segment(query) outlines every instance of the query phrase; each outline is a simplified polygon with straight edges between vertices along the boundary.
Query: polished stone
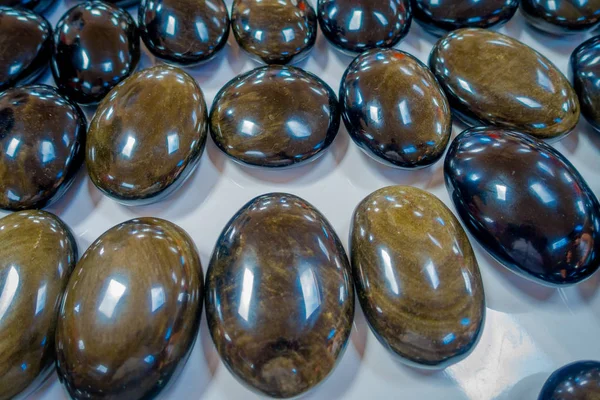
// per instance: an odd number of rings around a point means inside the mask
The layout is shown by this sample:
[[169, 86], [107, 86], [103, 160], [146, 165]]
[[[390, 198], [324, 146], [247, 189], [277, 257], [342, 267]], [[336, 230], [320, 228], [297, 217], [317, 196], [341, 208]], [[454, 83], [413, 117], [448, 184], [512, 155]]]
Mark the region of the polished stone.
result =
[[107, 231], [90, 246], [78, 263], [67, 286], [56, 331], [57, 369], [59, 378], [73, 399], [101, 399], [124, 400], [153, 399], [184, 365], [197, 335], [202, 310], [203, 292], [203, 280], [201, 262], [192, 239], [179, 227], [167, 221], [154, 218], [139, 218], [122, 223]]
[[576, 48], [572, 54], [570, 62], [573, 79], [573, 85], [578, 96], [581, 108], [581, 113], [595, 129], [600, 130], [600, 62], [600, 36], [596, 36], [586, 41]]
[[497, 27], [509, 21], [517, 11], [519, 4], [519, 0], [411, 0], [413, 16], [418, 23], [431, 33], [437, 35], [443, 35], [445, 32], [467, 27], [478, 28], [486, 28]]
[[527, 135], [494, 128], [475, 128], [464, 132], [453, 141], [446, 157], [445, 166], [446, 186], [461, 219], [481, 245], [502, 264], [523, 276], [549, 286], [561, 286], [575, 284], [591, 276], [600, 266], [600, 204], [586, 182], [565, 157], [548, 145]]
[[467, 28], [451, 32], [439, 40], [434, 47], [429, 60], [430, 66], [446, 93], [454, 112], [469, 125], [492, 125], [517, 130], [541, 139], [555, 140], [569, 133], [577, 124], [580, 114], [579, 104], [576, 94], [566, 77], [545, 57], [526, 45], [508, 36], [485, 29]]
[[52, 28], [46, 19], [28, 10], [0, 7], [0, 92], [18, 83], [25, 83], [33, 81], [46, 69], [52, 53]]
[[208, 61], [218, 53], [227, 43], [230, 22], [227, 8], [223, 0], [147, 0], [142, 3], [138, 10], [138, 21], [141, 37], [149, 50], [156, 56], [170, 62], [185, 65], [192, 65]]
[[145, 204], [157, 201], [167, 196], [179, 187], [196, 167], [204, 150], [208, 128], [207, 110], [202, 91], [193, 78], [181, 69], [165, 65], [158, 65], [138, 72], [112, 90], [99, 106], [90, 124], [86, 152], [86, 162], [91, 181], [107, 195], [124, 204]]
[[356, 54], [372, 48], [394, 47], [408, 32], [410, 28], [412, 17], [408, 0], [381, 0], [375, 1], [353, 0], [318, 0], [317, 10], [319, 23], [323, 33], [330, 43], [345, 53]]
[[295, 67], [281, 66], [265, 66], [251, 71], [232, 80], [223, 87], [214, 100], [210, 115], [211, 133], [213, 140], [220, 149], [235, 160], [243, 164], [266, 167], [288, 167], [317, 157], [331, 144], [338, 132], [340, 120], [339, 106], [336, 95], [326, 83], [314, 75]]
[[558, 35], [587, 32], [594, 29], [600, 25], [600, 0], [520, 0], [520, 10], [530, 24], [540, 30]]
[[140, 5], [141, 1], [139, 0], [103, 0], [108, 3], [113, 4], [122, 8], [132, 7], [138, 5]]
[[54, 337], [60, 303], [71, 272], [77, 260], [77, 248], [76, 243], [68, 228], [58, 217], [43, 211], [31, 210], [14, 213], [0, 219], [0, 286], [1, 290], [0, 323], [0, 400], [8, 400], [20, 394], [24, 397], [38, 387], [53, 369], [55, 360]]
[[52, 87], [44, 85], [31, 85], [8, 89], [0, 95], [0, 209], [17, 210], [45, 207], [60, 198], [68, 189], [83, 162], [86, 136], [86, 119], [80, 108], [74, 103], [63, 97]]
[[75, 101], [82, 104], [94, 104], [99, 102], [110, 90], [134, 71], [140, 58], [140, 43], [138, 30], [135, 22], [128, 12], [118, 7], [99, 1], [80, 3], [67, 11], [58, 22], [54, 35], [55, 46], [51, 65], [55, 82], [60, 91]]
[[564, 366], [560, 368], [551, 375], [545, 383], [539, 395], [538, 400], [596, 400], [600, 399], [600, 362], [596, 361], [579, 361]]
[[4, 6], [16, 8], [23, 8], [35, 11], [36, 13], [40, 13], [44, 11], [51, 5], [56, 1], [54, 0], [0, 0], [0, 6]]
[[245, 205], [229, 222], [218, 239], [207, 274], [206, 289], [206, 309], [209, 328], [218, 352], [228, 369], [239, 379], [253, 389], [271, 397], [286, 398], [300, 395], [324, 380], [341, 357], [349, 338], [354, 314], [354, 293], [349, 263], [339, 238], [321, 213], [308, 203], [292, 194], [272, 193], [257, 197]]
[[315, 11], [307, 0], [235, 0], [233, 4], [231, 22], [234, 35], [239, 45], [252, 56], [268, 64], [284, 64], [297, 62], [306, 57], [316, 42], [317, 32], [317, 19]]
[[370, 156], [389, 165], [404, 168], [420, 168], [428, 166], [440, 159], [446, 148], [450, 138], [452, 124], [450, 107], [443, 91], [429, 69], [417, 59], [407, 53], [393, 49], [372, 49], [360, 55], [350, 64], [343, 77], [340, 92], [340, 99], [343, 121], [354, 142]]
[[485, 315], [485, 301], [483, 285], [476, 259], [466, 234], [454, 214], [436, 197], [421, 189], [405, 186], [391, 186], [373, 192], [360, 203], [354, 213], [350, 244], [354, 280], [361, 305], [373, 333], [386, 348], [397, 354], [407, 363], [430, 368], [444, 368], [463, 359], [472, 351], [482, 332]]

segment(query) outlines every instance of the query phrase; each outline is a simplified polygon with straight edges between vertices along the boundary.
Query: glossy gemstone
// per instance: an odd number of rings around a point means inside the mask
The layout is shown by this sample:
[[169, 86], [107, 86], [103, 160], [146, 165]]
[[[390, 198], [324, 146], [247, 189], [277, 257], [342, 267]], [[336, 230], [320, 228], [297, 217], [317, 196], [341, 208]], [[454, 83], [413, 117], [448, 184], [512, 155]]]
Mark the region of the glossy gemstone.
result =
[[306, 56], [315, 44], [317, 33], [317, 19], [315, 11], [307, 0], [235, 0], [233, 4], [231, 22], [234, 35], [240, 47], [256, 58], [268, 64], [284, 64], [297, 62]]
[[450, 138], [452, 124], [450, 107], [444, 93], [429, 69], [414, 57], [404, 52], [392, 49], [373, 49], [360, 55], [350, 64], [343, 77], [340, 92], [340, 100], [344, 123], [354, 142], [370, 156], [389, 165], [404, 168], [418, 168], [428, 166], [441, 158]]
[[349, 337], [354, 313], [354, 294], [349, 263], [341, 243], [333, 229], [320, 212], [302, 199], [289, 194], [274, 193], [256, 197], [247, 204], [232, 218], [219, 237], [207, 273], [206, 307], [209, 329], [218, 352], [228, 369], [239, 379], [250, 387], [271, 397], [286, 398], [300, 395], [324, 380], [333, 369], [344, 350]]
[[597, 83], [600, 82], [600, 63], [597, 62], [600, 58], [600, 35], [588, 40], [575, 49], [571, 57], [571, 66], [573, 78], [573, 85], [578, 96], [581, 107], [581, 112], [587, 120], [595, 129], [600, 130], [600, 88]]
[[185, 363], [196, 337], [202, 312], [203, 284], [201, 263], [192, 240], [181, 228], [167, 221], [153, 218], [142, 218], [121, 223], [106, 232], [90, 246], [77, 265], [67, 287], [60, 311], [56, 334], [57, 368], [59, 378], [73, 399], [105, 398], [134, 400], [154, 398], [175, 374], [178, 366]]
[[454, 112], [466, 123], [472, 125], [492, 125], [517, 130], [541, 139], [557, 139], [569, 133], [578, 122], [580, 113], [578, 100], [575, 92], [566, 78], [547, 58], [526, 45], [508, 36], [484, 29], [473, 28], [454, 31], [441, 38], [434, 47], [429, 60], [430, 66], [446, 93]]
[[217, 146], [236, 161], [248, 165], [268, 167], [286, 167], [312, 159], [321, 154], [331, 144], [338, 132], [340, 119], [339, 107], [336, 95], [328, 85], [319, 78], [298, 68], [283, 66], [265, 66], [251, 71], [232, 80], [223, 87], [214, 100], [210, 116], [211, 134]]
[[594, 29], [600, 25], [600, 0], [521, 0], [520, 5], [521, 11], [529, 23], [540, 30], [559, 35], [564, 34], [585, 32]]
[[0, 94], [0, 161], [0, 209], [17, 210], [45, 207], [61, 197], [66, 192], [83, 162], [86, 130], [86, 118], [78, 106], [60, 95], [54, 88], [44, 85], [32, 85], [12, 88]]
[[77, 246], [67, 226], [52, 214], [43, 211], [31, 210], [14, 213], [0, 219], [0, 286], [1, 290], [0, 323], [0, 399], [5, 400], [11, 399], [20, 394], [25, 397], [39, 386], [53, 369], [55, 357], [54, 338], [60, 302], [70, 274], [77, 260]]
[[135, 6], [140, 4], [140, 0], [103, 0], [107, 2], [123, 8]]
[[318, 0], [317, 10], [319, 23], [324, 34], [330, 43], [344, 52], [355, 54], [372, 48], [393, 47], [408, 33], [412, 17], [408, 0], [381, 0], [375, 1], [353, 0]]
[[489, 28], [495, 26], [499, 26], [510, 20], [514, 15], [519, 5], [519, 0], [411, 0], [412, 11], [415, 19], [418, 23], [431, 33], [437, 35], [443, 35], [445, 32], [467, 27], [478, 28]]
[[366, 197], [355, 210], [350, 243], [354, 279], [361, 305], [371, 329], [382, 344], [410, 364], [427, 367], [443, 368], [466, 357], [473, 348], [482, 331], [485, 312], [484, 290], [477, 262], [465, 232], [450, 210], [436, 197], [420, 189], [402, 186], [394, 186], [380, 189]]
[[174, 63], [185, 65], [192, 65], [207, 61], [225, 46], [229, 33], [229, 16], [225, 3], [221, 0], [144, 0], [138, 10], [138, 19], [142, 39], [150, 51], [158, 57]]
[[445, 163], [446, 187], [463, 222], [483, 247], [502, 264], [523, 276], [550, 286], [568, 285], [578, 283], [592, 275], [600, 266], [600, 204], [587, 184], [571, 164], [559, 153], [550, 146], [527, 135], [494, 128], [475, 128], [464, 132], [455, 139], [448, 152]]
[[58, 23], [54, 35], [55, 46], [51, 65], [55, 81], [60, 91], [75, 101], [82, 104], [94, 104], [99, 102], [110, 90], [134, 71], [139, 60], [140, 54], [139, 34], [135, 22], [128, 12], [122, 9], [100, 1], [80, 3], [65, 13]]
[[99, 106], [90, 125], [86, 151], [86, 163], [91, 180], [105, 194], [124, 204], [145, 204], [157, 201], [167, 196], [180, 186], [196, 167], [204, 149], [208, 128], [207, 110], [202, 91], [192, 77], [180, 69], [165, 65], [158, 65], [138, 72], [113, 89]]
[[564, 366], [553, 373], [548, 379], [544, 385], [539, 395], [538, 400], [593, 400], [600, 399], [600, 362], [596, 361], [579, 361]]
[[24, 83], [32, 81], [38, 77], [46, 68], [50, 59], [52, 51], [52, 28], [46, 19], [28, 10], [4, 7], [0, 7], [0, 92], [20, 82]]
[[16, 8], [23, 8], [35, 11], [36, 13], [40, 13], [46, 10], [49, 6], [55, 2], [55, 0], [0, 0], [0, 6], [4, 6]]

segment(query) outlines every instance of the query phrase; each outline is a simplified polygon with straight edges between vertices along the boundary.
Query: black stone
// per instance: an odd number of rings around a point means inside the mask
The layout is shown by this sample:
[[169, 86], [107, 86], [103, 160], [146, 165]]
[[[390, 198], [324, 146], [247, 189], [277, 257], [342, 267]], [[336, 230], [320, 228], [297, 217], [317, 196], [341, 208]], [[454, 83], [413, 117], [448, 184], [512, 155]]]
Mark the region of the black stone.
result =
[[600, 362], [596, 361], [579, 361], [564, 366], [560, 368], [551, 375], [545, 383], [539, 395], [538, 400], [593, 400], [600, 399]]
[[546, 32], [558, 35], [586, 32], [594, 29], [600, 25], [600, 0], [588, 0], [584, 1], [576, 0], [521, 0], [520, 5], [521, 11], [529, 23], [536, 28]]
[[35, 12], [40, 13], [44, 11], [51, 5], [56, 1], [54, 0], [0, 0], [0, 6], [5, 6], [17, 8], [23, 8], [35, 11]]
[[600, 36], [596, 36], [586, 41], [576, 48], [571, 57], [571, 65], [573, 85], [578, 96], [582, 113], [587, 120], [595, 129], [600, 130], [600, 88], [598, 85], [600, 81]]

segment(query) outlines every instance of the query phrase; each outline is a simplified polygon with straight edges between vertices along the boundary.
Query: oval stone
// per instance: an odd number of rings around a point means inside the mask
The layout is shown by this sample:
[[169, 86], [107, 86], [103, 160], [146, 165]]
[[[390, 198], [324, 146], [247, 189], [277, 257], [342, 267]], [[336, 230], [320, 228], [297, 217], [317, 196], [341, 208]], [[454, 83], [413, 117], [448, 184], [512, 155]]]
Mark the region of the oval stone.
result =
[[497, 27], [509, 21], [517, 11], [519, 4], [519, 0], [411, 0], [412, 11], [415, 19], [424, 29], [435, 35], [442, 35], [449, 31], [467, 27], [476, 28], [486, 28]]
[[600, 88], [597, 84], [600, 80], [600, 64], [598, 61], [600, 58], [600, 36], [596, 36], [586, 41], [576, 48], [572, 54], [570, 61], [573, 78], [573, 85], [578, 96], [581, 107], [581, 113], [596, 130], [600, 130]]
[[140, 58], [139, 34], [135, 22], [128, 12], [120, 8], [101, 1], [89, 1], [77, 5], [66, 12], [58, 22], [54, 35], [54, 49], [51, 66], [55, 82], [60, 91], [75, 101], [82, 104], [94, 104], [99, 102], [110, 90], [134, 71]]
[[87, 155], [86, 162], [91, 180], [105, 194], [124, 204], [146, 204], [157, 201], [167, 196], [179, 187], [196, 167], [204, 150], [208, 128], [207, 109], [202, 92], [194, 79], [181, 69], [165, 65], [158, 65], [139, 72], [115, 87], [98, 107], [90, 124], [86, 151]]
[[104, 398], [133, 400], [154, 398], [186, 361], [196, 337], [201, 316], [203, 296], [203, 280], [201, 263], [192, 239], [179, 227], [167, 221], [154, 218], [139, 218], [122, 223], [107, 231], [90, 246], [77, 265], [67, 287], [60, 311], [56, 334], [57, 366], [58, 375], [70, 396], [76, 399]]
[[44, 207], [59, 199], [68, 189], [83, 162], [87, 122], [84, 114], [77, 105], [60, 95], [55, 88], [44, 85], [32, 85], [8, 89], [0, 94], [0, 162], [0, 208], [8, 210], [18, 210]]
[[545, 383], [539, 395], [538, 400], [591, 400], [600, 399], [600, 362], [596, 361], [579, 361], [564, 366], [560, 368], [551, 375]]
[[0, 219], [0, 292], [1, 296], [0, 317], [0, 399], [7, 400], [20, 394], [24, 398], [42, 383], [54, 367], [55, 355], [54, 340], [58, 311], [65, 287], [77, 260], [77, 248], [76, 243], [67, 226], [55, 215], [42, 211], [30, 210], [14, 213]]
[[45, 18], [27, 10], [4, 7], [0, 7], [0, 92], [18, 83], [25, 83], [33, 81], [46, 69], [52, 53], [52, 30], [50, 24]]
[[403, 168], [419, 168], [429, 166], [441, 158], [449, 142], [452, 124], [450, 107], [443, 91], [429, 69], [417, 59], [407, 53], [393, 49], [372, 49], [360, 55], [350, 64], [343, 77], [340, 92], [340, 99], [343, 121], [354, 142], [369, 155], [375, 159], [392, 166]]
[[475, 128], [464, 132], [455, 139], [451, 145], [445, 160], [445, 176], [447, 189], [463, 222], [483, 247], [502, 264], [523, 276], [549, 286], [562, 286], [578, 283], [591, 276], [600, 266], [600, 204], [586, 182], [569, 162], [558, 152], [548, 145], [524, 134], [493, 128]]
[[32, 10], [39, 14], [46, 10], [49, 6], [55, 2], [55, 0], [0, 0], [0, 6], [4, 6], [16, 8], [23, 8], [27, 9]]
[[183, 65], [191, 65], [208, 61], [218, 53], [226, 44], [229, 33], [229, 17], [227, 8], [223, 0], [143, 0], [138, 11], [138, 20], [141, 36], [148, 49], [156, 56], [171, 62]]
[[239, 45], [252, 56], [268, 64], [284, 64], [297, 62], [306, 57], [316, 42], [317, 32], [317, 19], [315, 11], [308, 1], [304, 0], [235, 0], [233, 4], [231, 22], [234, 35]]
[[215, 97], [210, 115], [211, 136], [219, 148], [234, 160], [246, 165], [269, 167], [288, 167], [320, 156], [333, 141], [339, 129], [340, 117], [339, 105], [335, 93], [326, 83], [316, 76], [299, 68], [284, 66], [265, 66], [253, 70], [235, 78], [225, 85]]
[[452, 32], [441, 38], [435, 45], [430, 57], [430, 66], [446, 93], [454, 112], [468, 125], [492, 125], [517, 130], [541, 139], [557, 139], [569, 133], [578, 122], [580, 113], [577, 96], [565, 76], [545, 57], [526, 45], [506, 35], [483, 29], [467, 28]]
[[140, 0], [102, 0], [107, 2], [108, 3], [113, 4], [122, 8], [132, 7], [140, 4]]
[[320, 27], [327, 40], [338, 49], [346, 53], [357, 54], [372, 48], [393, 47], [409, 32], [412, 18], [409, 0], [381, 0], [375, 1], [353, 0], [318, 0], [317, 10]]
[[521, 11], [529, 23], [536, 28], [546, 32], [558, 35], [587, 32], [594, 29], [600, 25], [600, 0], [521, 0], [520, 5]]
[[228, 369], [239, 379], [253, 389], [271, 397], [286, 398], [300, 395], [324, 380], [340, 359], [349, 338], [354, 312], [354, 294], [349, 263], [339, 238], [321, 213], [302, 199], [290, 194], [274, 193], [260, 196], [247, 203], [229, 222], [218, 239], [207, 274], [206, 305], [208, 325], [217, 350]]

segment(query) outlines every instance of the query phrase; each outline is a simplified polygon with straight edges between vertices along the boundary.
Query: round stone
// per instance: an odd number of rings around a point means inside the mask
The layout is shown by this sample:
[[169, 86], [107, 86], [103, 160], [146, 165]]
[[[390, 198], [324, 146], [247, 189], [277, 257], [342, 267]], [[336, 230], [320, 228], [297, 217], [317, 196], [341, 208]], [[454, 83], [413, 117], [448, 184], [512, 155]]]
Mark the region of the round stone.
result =
[[560, 35], [578, 33], [582, 33], [593, 30], [600, 25], [600, 0], [520, 0], [520, 9], [528, 22], [536, 28], [549, 33]]
[[573, 85], [579, 99], [582, 114], [587, 120], [596, 130], [600, 130], [600, 88], [597, 83], [600, 82], [600, 63], [597, 62], [600, 58], [600, 36], [596, 36], [586, 41], [576, 48], [572, 54], [570, 61], [573, 78]]
[[51, 5], [56, 1], [54, 0], [0, 0], [0, 6], [5, 6], [15, 8], [22, 8], [32, 10], [37, 13], [41, 13], [47, 9]]
[[564, 366], [560, 368], [551, 375], [545, 383], [539, 395], [538, 400], [594, 400], [600, 398], [600, 362], [596, 361], [579, 361]]

